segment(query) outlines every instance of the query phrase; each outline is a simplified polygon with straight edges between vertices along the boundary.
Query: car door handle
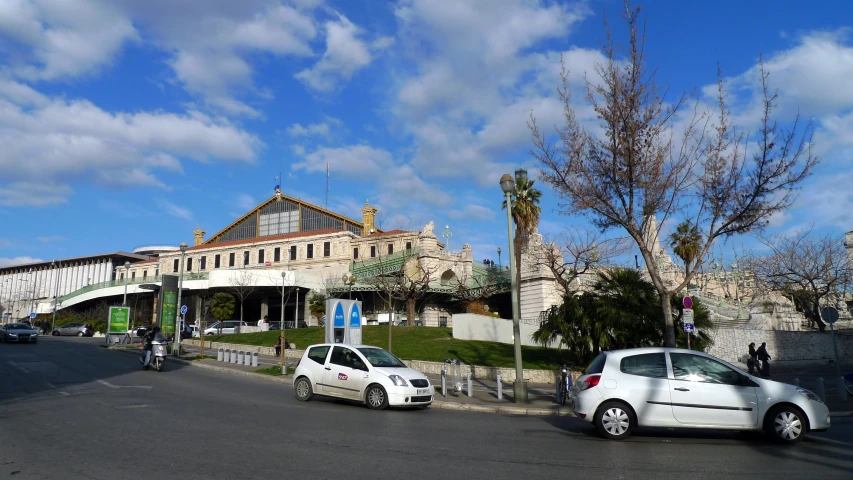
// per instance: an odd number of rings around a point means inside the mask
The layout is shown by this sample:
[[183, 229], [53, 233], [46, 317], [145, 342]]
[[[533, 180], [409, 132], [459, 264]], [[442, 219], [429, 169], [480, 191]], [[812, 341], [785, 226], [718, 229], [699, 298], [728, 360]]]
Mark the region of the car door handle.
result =
[[689, 391], [689, 389], [685, 388], [684, 388], [678, 387], [680, 388], [676, 388], [673, 390], [682, 391]]
[[331, 368], [329, 367], [325, 367], [325, 370], [331, 370]]

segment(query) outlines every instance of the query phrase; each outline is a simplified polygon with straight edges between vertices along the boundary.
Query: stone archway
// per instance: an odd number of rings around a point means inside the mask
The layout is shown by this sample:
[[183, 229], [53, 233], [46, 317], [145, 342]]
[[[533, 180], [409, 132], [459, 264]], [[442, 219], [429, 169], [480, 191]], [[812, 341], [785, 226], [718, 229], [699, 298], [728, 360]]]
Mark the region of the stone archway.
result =
[[451, 281], [455, 280], [456, 279], [456, 275], [454, 271], [452, 270], [447, 270], [441, 275], [440, 282], [441, 286], [447, 286], [451, 285]]

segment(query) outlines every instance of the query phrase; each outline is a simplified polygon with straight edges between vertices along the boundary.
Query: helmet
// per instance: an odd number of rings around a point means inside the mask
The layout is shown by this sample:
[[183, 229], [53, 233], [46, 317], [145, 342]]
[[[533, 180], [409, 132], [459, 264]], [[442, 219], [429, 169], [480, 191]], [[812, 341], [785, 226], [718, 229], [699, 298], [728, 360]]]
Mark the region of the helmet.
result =
[[152, 330], [153, 333], [159, 333], [161, 330], [159, 326], [154, 326]]

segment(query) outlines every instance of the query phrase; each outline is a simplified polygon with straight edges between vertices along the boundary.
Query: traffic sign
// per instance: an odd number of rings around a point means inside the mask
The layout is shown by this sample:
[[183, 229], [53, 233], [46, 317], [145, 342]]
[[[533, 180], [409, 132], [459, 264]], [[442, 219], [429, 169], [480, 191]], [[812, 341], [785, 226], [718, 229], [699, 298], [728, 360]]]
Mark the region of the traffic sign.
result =
[[837, 309], [828, 305], [821, 310], [821, 315], [823, 319], [826, 323], [831, 325], [837, 322], [839, 315]]
[[694, 323], [694, 311], [692, 310], [684, 310], [683, 312], [682, 319], [683, 323], [693, 325]]
[[32, 319], [36, 318], [37, 315], [36, 312], [31, 312], [30, 314], [30, 318]]
[[180, 311], [181, 315], [186, 315], [187, 311], [188, 310], [186, 305], [182, 305]]
[[683, 304], [684, 308], [689, 310], [693, 308], [693, 301], [691, 297], [686, 295], [683, 299]]
[[686, 333], [692, 333], [695, 331], [694, 324], [690, 323], [684, 323], [683, 326], [683, 331]]

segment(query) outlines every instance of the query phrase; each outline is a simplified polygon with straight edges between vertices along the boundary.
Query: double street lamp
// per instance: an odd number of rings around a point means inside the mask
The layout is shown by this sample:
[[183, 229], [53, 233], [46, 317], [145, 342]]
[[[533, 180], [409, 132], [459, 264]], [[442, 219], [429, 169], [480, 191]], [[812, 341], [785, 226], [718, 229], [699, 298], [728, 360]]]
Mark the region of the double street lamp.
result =
[[[174, 332], [175, 336], [174, 343], [174, 352], [175, 356], [179, 356], [180, 354], [181, 332], [183, 328], [180, 322], [181, 314], [181, 307], [182, 287], [184, 267], [185, 257], [185, 253], [188, 246], [186, 242], [182, 242], [180, 245], [181, 255], [179, 280], [177, 301], [176, 310], [175, 327]], [[181, 330], [179, 330], [178, 326], [181, 326]]]
[[352, 297], [352, 286], [356, 283], [357, 279], [354, 275], [345, 273], [344, 275], [343, 273], [342, 279], [343, 283], [349, 287], [349, 298], [351, 301]]
[[500, 180], [500, 186], [505, 195], [509, 244], [509, 257], [511, 284], [511, 293], [513, 325], [514, 355], [515, 359], [516, 379], [513, 385], [515, 403], [528, 403], [528, 398], [527, 386], [524, 380], [523, 371], [520, 338], [520, 310], [518, 290], [519, 286], [516, 272], [514, 246], [512, 235], [511, 195], [515, 187], [515, 180], [508, 174], [504, 174]]
[[124, 265], [125, 269], [124, 276], [125, 283], [124, 281], [124, 292], [123, 296], [122, 307], [126, 307], [127, 303], [126, 304], [127, 292], [128, 281], [130, 262], [126, 261]]

